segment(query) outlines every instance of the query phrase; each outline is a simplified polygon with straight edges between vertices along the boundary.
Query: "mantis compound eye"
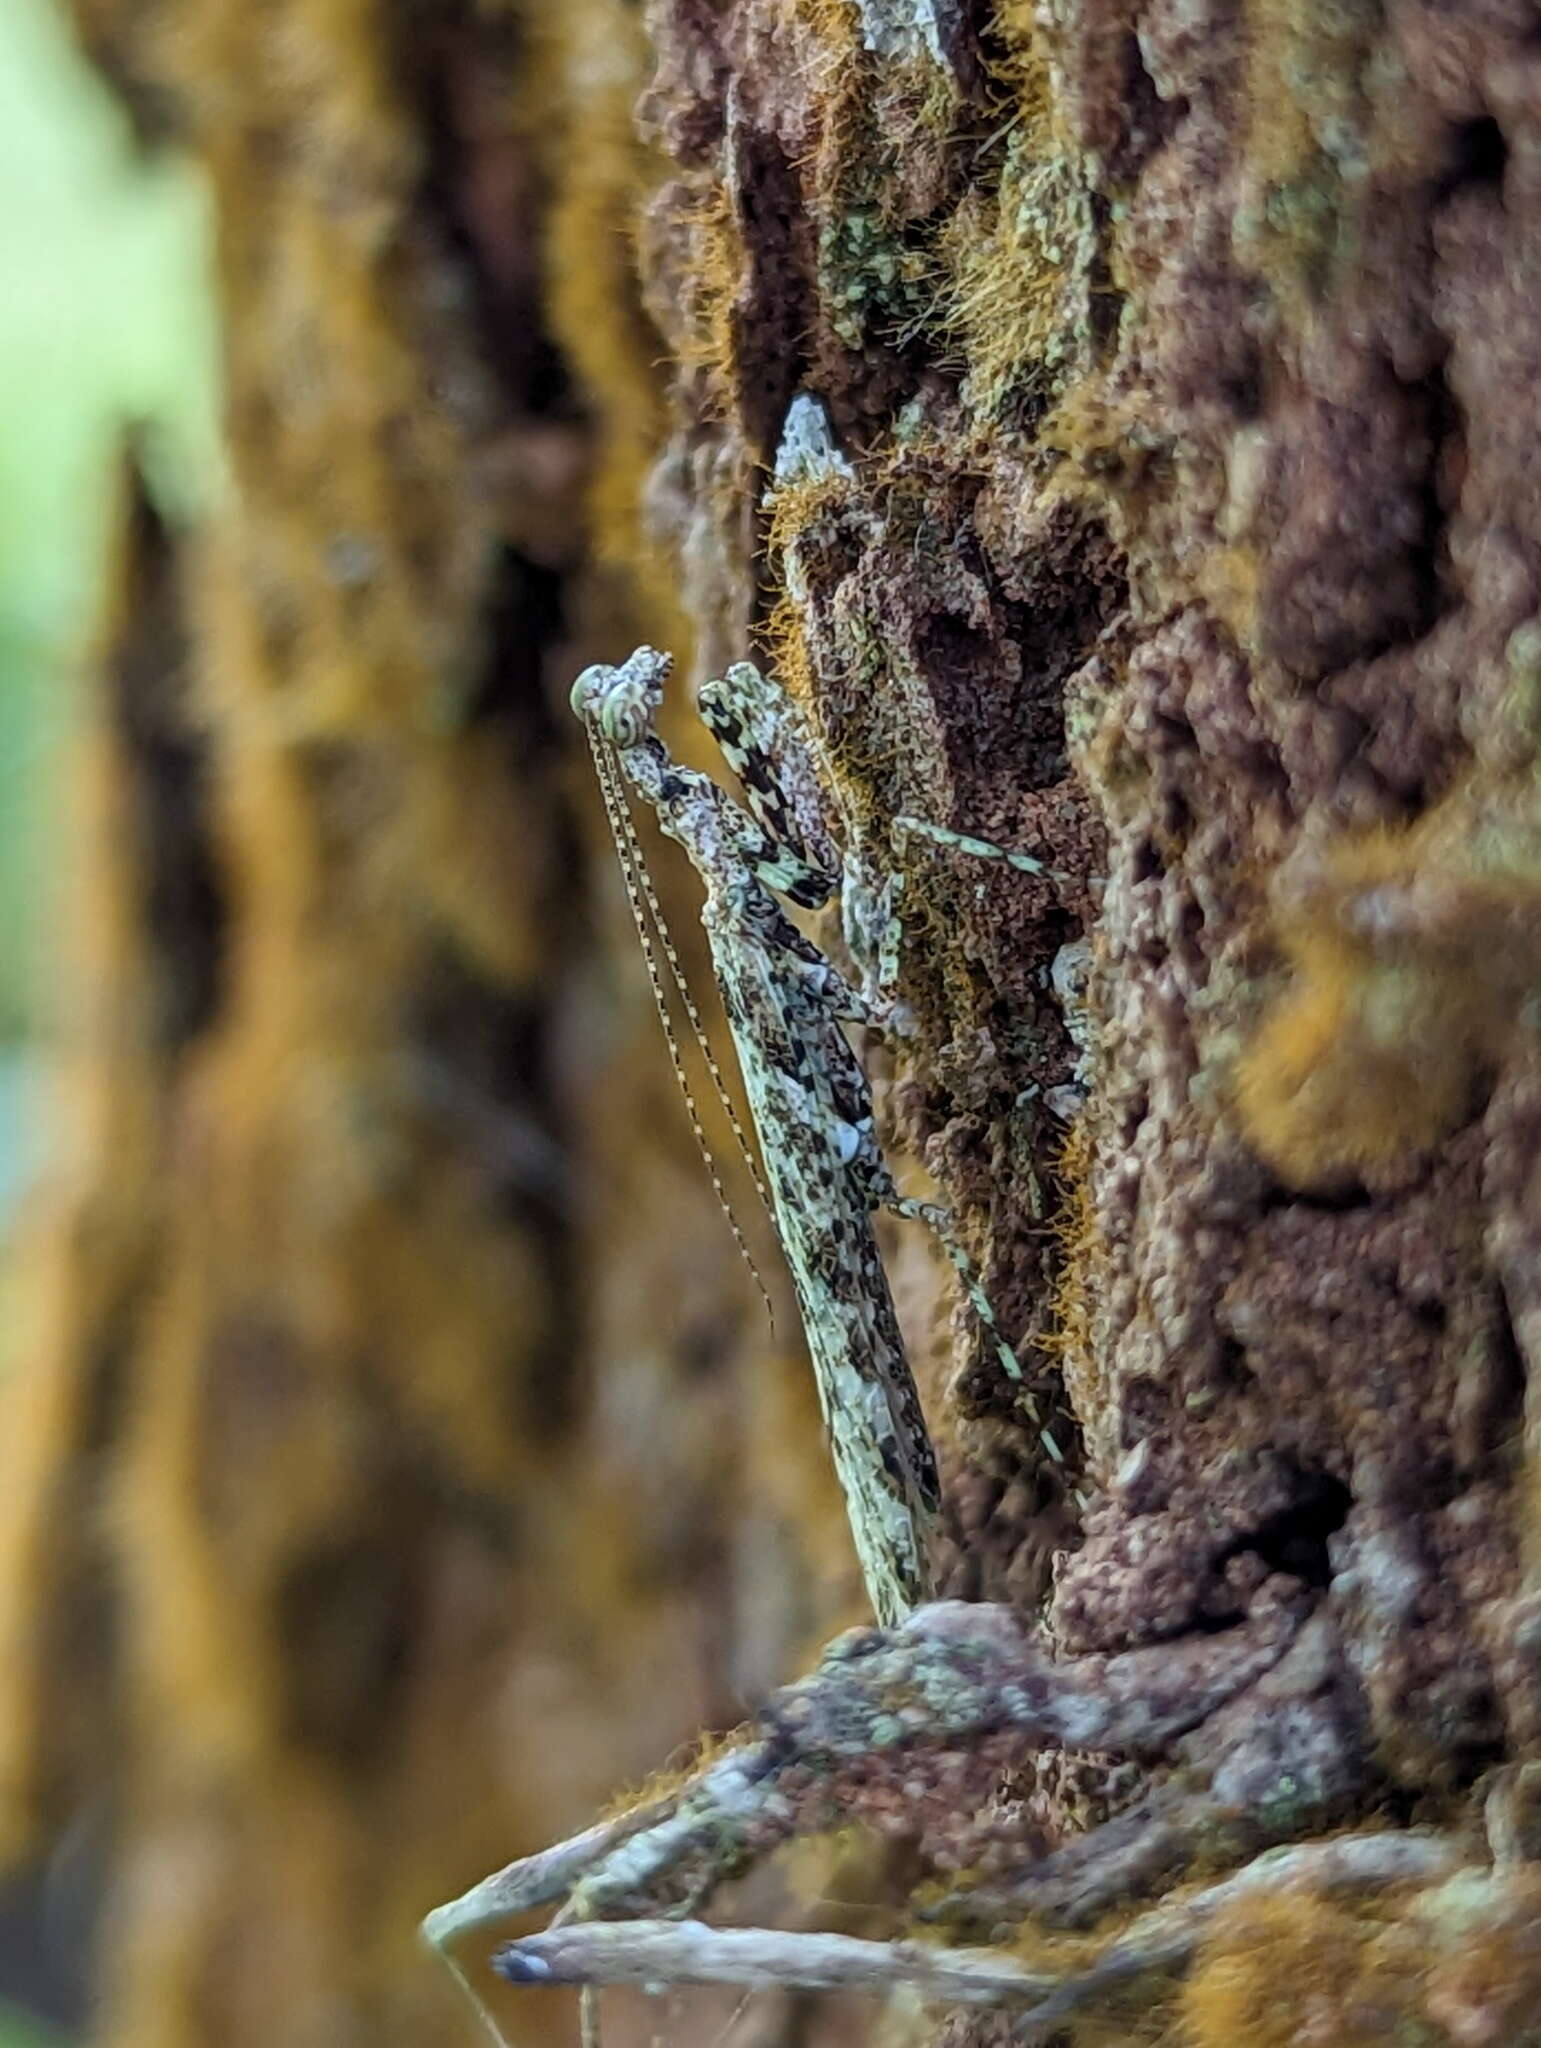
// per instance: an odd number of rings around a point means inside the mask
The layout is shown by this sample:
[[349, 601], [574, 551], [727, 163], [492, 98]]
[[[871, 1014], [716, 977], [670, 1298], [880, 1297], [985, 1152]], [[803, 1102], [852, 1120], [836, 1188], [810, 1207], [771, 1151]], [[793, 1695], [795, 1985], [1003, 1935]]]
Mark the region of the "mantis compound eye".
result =
[[618, 674], [615, 669], [602, 664], [596, 664], [584, 669], [573, 683], [570, 693], [570, 706], [575, 716], [587, 723], [598, 716], [606, 694], [613, 686], [611, 680]]
[[652, 723], [650, 707], [634, 686], [623, 683], [612, 691], [601, 703], [599, 709], [599, 725], [604, 736], [620, 749], [625, 750], [639, 745], [648, 735]]

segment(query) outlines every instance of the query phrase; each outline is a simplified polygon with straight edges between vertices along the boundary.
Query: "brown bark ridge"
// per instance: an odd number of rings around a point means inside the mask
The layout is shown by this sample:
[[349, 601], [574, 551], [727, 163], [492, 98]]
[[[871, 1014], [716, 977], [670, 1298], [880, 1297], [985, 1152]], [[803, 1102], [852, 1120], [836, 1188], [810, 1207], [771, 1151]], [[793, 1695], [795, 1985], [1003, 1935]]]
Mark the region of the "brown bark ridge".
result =
[[[49, 1242], [66, 1275], [33, 1372], [12, 1504], [6, 1779], [15, 1807], [101, 1777], [79, 1673], [112, 1671], [128, 1800], [104, 2031], [127, 2043], [456, 2036], [399, 1948], [414, 1905], [566, 1826], [602, 1777], [665, 1753], [675, 1728], [752, 1704], [751, 1735], [612, 1835], [557, 1946], [571, 1979], [658, 1967], [651, 1921], [795, 1834], [882, 1837], [889, 1921], [966, 1928], [989, 1979], [1060, 1983], [1044, 2011], [946, 2019], [948, 2038], [1275, 2044], [1541, 2039], [1529, 1761], [1541, 1717], [1530, 1369], [1541, 1370], [1536, 744], [1541, 724], [1541, 73], [1535, 8], [1501, 1], [656, 0], [486, 6], [77, 0], [87, 35], [151, 120], [178, 122], [211, 168], [228, 336], [233, 499], [189, 581], [191, 704], [166, 711], [198, 759], [182, 823], [209, 878], [190, 933], [153, 912], [151, 843], [96, 969], [194, 949], [196, 1004], [137, 1027], [130, 1143], [101, 1111]], [[905, 875], [902, 994], [916, 1022], [883, 1108], [964, 1220], [1052, 1450], [988, 1345], [927, 1315], [943, 1296], [926, 1250], [895, 1240], [894, 1268], [947, 1468], [953, 1599], [832, 1650], [803, 1685], [772, 1690], [850, 1592], [797, 1593], [800, 1571], [844, 1557], [801, 1385], [756, 1336], [647, 1056], [606, 1041], [564, 878], [577, 853], [559, 689], [580, 660], [688, 635], [701, 674], [759, 644], [805, 708], [858, 865]], [[1135, 1691], [1193, 1669], [1196, 1691], [1155, 1742], [1092, 1711], [1110, 1671]], [[1040, 855], [1052, 873], [1028, 877], [895, 828], [908, 815]], [[1063, 1662], [1057, 1746], [1032, 1716], [1046, 1643]], [[112, 1630], [57, 1625], [107, 1586]], [[807, 2031], [807, 1989], [790, 1989], [768, 2031]], [[543, 1177], [571, 1145], [584, 1179], [566, 1201]], [[501, 1967], [526, 1984], [550, 1961], [517, 1942]], [[139, 757], [120, 730], [108, 784], [120, 797]], [[85, 1074], [113, 1102], [100, 1019]], [[615, 1942], [622, 1915], [650, 1929], [643, 1961]], [[838, 1952], [872, 1986], [903, 1969]]]

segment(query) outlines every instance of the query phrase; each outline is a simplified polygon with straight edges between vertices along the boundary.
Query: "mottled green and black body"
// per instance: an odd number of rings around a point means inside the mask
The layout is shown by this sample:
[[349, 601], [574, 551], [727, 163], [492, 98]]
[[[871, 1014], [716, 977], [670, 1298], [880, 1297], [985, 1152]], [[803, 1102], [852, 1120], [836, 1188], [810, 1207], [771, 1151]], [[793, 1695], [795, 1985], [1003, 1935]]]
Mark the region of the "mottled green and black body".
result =
[[612, 748], [627, 780], [684, 848], [705, 884], [703, 920], [760, 1146], [773, 1216], [794, 1284], [833, 1454], [869, 1596], [880, 1624], [894, 1625], [934, 1592], [931, 1549], [940, 1496], [934, 1457], [871, 1222], [878, 1206], [917, 1214], [922, 1206], [901, 1201], [876, 1143], [867, 1079], [841, 1021], [872, 1021], [867, 1003], [786, 916], [776, 895], [809, 909], [827, 902], [838, 886], [839, 858], [814, 768], [792, 707], [776, 687], [745, 664], [701, 691], [702, 714], [744, 785], [753, 816], [709, 778], [674, 762], [654, 729], [670, 658], [641, 648], [622, 667], [588, 669], [573, 689], [573, 705], [599, 743]]

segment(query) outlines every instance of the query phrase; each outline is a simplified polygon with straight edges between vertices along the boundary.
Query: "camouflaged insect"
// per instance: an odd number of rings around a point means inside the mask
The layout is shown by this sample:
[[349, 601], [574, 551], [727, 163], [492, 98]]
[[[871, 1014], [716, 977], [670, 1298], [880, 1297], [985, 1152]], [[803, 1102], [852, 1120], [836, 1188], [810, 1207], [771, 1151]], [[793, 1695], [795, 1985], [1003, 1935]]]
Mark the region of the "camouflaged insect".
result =
[[674, 762], [654, 729], [671, 658], [644, 647], [619, 668], [596, 666], [580, 676], [572, 695], [602, 763], [606, 752], [689, 856], [705, 884], [702, 916], [764, 1162], [770, 1208], [794, 1284], [833, 1455], [869, 1597], [880, 1623], [895, 1624], [934, 1591], [931, 1549], [940, 1500], [935, 1460], [871, 1222], [878, 1206], [945, 1225], [942, 1211], [900, 1198], [876, 1143], [867, 1078], [841, 1027], [843, 1021], [875, 1022], [871, 1007], [788, 918], [776, 896], [806, 908], [822, 907], [838, 888], [840, 856], [801, 723], [782, 691], [745, 663], [700, 691], [701, 715], [745, 788], [748, 812], [710, 778]]

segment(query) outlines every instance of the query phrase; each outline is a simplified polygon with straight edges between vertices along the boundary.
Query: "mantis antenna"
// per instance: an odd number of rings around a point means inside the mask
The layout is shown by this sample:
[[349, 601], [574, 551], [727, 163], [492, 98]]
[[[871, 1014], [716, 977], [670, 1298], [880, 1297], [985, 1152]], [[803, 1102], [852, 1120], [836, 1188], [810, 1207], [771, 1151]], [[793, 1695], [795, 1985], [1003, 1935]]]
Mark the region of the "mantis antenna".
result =
[[596, 773], [633, 920], [642, 949], [655, 1006], [669, 1050], [672, 1067], [689, 1115], [692, 1131], [719, 1204], [739, 1252], [758, 1289], [774, 1329], [774, 1312], [768, 1289], [750, 1251], [723, 1182], [703, 1126], [672, 1023], [658, 951], [664, 954], [671, 980], [757, 1194], [770, 1214], [770, 1195], [706, 1034], [701, 1016], [689, 988], [640, 846], [625, 793], [605, 744], [591, 726], [587, 727]]

